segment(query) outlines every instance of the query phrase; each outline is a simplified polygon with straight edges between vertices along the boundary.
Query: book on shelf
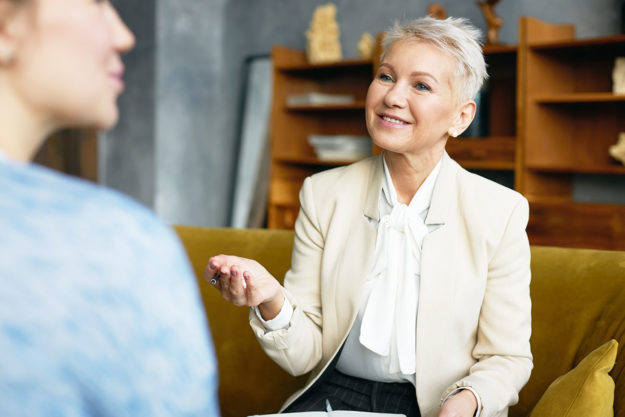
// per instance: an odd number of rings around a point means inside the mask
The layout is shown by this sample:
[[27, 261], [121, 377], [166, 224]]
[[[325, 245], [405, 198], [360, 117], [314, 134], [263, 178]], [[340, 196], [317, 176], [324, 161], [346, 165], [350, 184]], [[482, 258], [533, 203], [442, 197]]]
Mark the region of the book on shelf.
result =
[[323, 105], [330, 105], [351, 104], [355, 102], [355, 96], [343, 94], [330, 94], [311, 92], [312, 93], [298, 94], [292, 94], [287, 96], [286, 101], [288, 106]]

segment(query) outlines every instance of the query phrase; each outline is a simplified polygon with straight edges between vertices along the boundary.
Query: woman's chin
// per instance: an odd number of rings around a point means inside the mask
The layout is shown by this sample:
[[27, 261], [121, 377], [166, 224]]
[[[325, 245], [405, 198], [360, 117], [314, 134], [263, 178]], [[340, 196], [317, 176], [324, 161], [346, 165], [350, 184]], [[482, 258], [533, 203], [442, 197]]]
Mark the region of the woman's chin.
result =
[[99, 116], [92, 125], [96, 129], [100, 131], [106, 131], [110, 130], [115, 127], [119, 119], [119, 111], [116, 105], [113, 109], [111, 109], [103, 114], [99, 115]]
[[400, 145], [401, 141], [396, 138], [395, 139], [391, 138], [381, 138], [377, 139], [375, 138], [371, 138], [374, 145], [380, 148], [384, 151], [393, 152], [401, 152], [402, 147]]

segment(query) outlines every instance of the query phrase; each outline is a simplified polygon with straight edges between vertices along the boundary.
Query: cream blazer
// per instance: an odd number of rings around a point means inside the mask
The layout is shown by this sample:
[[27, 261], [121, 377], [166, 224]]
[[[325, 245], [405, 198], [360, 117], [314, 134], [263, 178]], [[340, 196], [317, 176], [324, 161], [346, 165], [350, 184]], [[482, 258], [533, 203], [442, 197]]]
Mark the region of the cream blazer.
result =
[[[518, 193], [467, 171], [445, 154], [433, 193], [426, 224], [442, 225], [425, 237], [422, 248], [421, 271], [416, 336], [416, 393], [422, 417], [436, 417], [443, 399], [457, 387], [471, 387], [479, 393], [482, 403], [482, 416], [507, 416], [508, 406], [518, 402], [518, 393], [528, 379], [533, 365], [529, 341], [531, 331], [530, 270], [530, 248], [525, 230], [529, 213], [527, 200]], [[350, 330], [359, 309], [365, 280], [371, 266], [377, 230], [369, 219], [379, 220], [378, 206], [384, 173], [382, 159], [380, 155], [357, 163], [316, 174], [306, 179], [300, 193], [301, 208], [295, 226], [295, 236], [291, 268], [285, 276], [284, 291], [294, 308], [289, 328], [268, 332], [255, 314], [250, 314], [250, 324], [262, 347], [271, 358], [293, 376], [312, 372], [307, 385], [288, 399], [283, 409], [315, 382], [336, 355]]]

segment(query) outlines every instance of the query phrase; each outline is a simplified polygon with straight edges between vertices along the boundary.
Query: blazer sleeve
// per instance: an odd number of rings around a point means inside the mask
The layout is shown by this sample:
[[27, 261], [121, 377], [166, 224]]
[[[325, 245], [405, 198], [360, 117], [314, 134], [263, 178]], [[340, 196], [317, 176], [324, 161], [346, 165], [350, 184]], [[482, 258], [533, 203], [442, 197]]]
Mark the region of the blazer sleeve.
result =
[[255, 314], [250, 313], [250, 324], [262, 348], [276, 363], [292, 375], [306, 374], [318, 364], [322, 356], [322, 312], [320, 298], [320, 267], [324, 244], [324, 240], [318, 222], [314, 199], [312, 179], [307, 177], [300, 191], [300, 210], [295, 225], [295, 235], [291, 266], [284, 279], [284, 293], [293, 306], [294, 310], [288, 328], [270, 331], [265, 328]]
[[472, 354], [478, 361], [471, 367], [469, 375], [451, 386], [443, 393], [442, 400], [456, 388], [471, 387], [479, 394], [482, 405], [480, 416], [497, 416], [509, 406], [518, 402], [518, 393], [528, 380], [533, 366], [530, 347], [531, 321], [531, 304], [529, 288], [531, 274], [530, 269], [530, 249], [526, 231], [529, 214], [529, 207], [526, 199], [521, 196], [512, 211], [499, 243], [490, 259], [485, 293], [481, 308], [477, 333], [477, 341]]

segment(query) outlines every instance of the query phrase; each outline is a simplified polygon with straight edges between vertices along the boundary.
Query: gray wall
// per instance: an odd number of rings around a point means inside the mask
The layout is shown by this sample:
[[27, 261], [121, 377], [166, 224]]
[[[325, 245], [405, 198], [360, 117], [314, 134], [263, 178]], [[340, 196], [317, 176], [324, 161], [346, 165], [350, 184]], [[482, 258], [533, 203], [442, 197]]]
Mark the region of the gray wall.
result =
[[228, 215], [228, 205], [232, 183], [232, 175], [223, 175], [231, 162], [234, 146], [233, 138], [225, 134], [226, 126], [220, 120], [223, 114], [234, 110], [222, 104], [223, 90], [221, 80], [225, 75], [223, 61], [225, 43], [223, 39], [227, 22], [224, 16], [225, 0], [158, 0], [157, 30], [156, 125], [155, 138], [156, 142], [157, 186], [155, 198], [155, 210], [170, 223], [215, 226], [224, 224]]
[[[272, 44], [280, 44], [300, 49], [305, 48], [305, 32], [315, 7], [328, 0], [136, 0], [132, 2], [119, 2], [120, 12], [138, 36], [138, 48], [126, 57], [129, 89], [121, 101], [122, 118], [118, 127], [104, 139], [101, 165], [104, 182], [127, 193], [154, 208], [167, 222], [211, 226], [228, 225], [236, 160], [238, 123], [240, 119], [242, 73], [244, 60], [248, 55], [269, 53]], [[617, 34], [620, 26], [620, 0], [505, 0], [497, 5], [496, 12], [505, 20], [499, 36], [504, 43], [517, 43], [518, 18], [523, 15], [532, 15], [553, 23], [572, 23], [576, 25], [578, 38]], [[363, 32], [380, 33], [395, 20], [423, 16], [429, 1], [403, 0], [336, 0], [344, 57], [356, 57], [358, 39]], [[462, 0], [439, 1], [451, 15], [468, 17], [480, 28], [485, 29], [485, 22], [474, 1]]]
[[155, 137], [154, 114], [155, 72], [156, 68], [155, 55], [156, 51], [155, 36], [155, 7], [154, 0], [144, 0], [140, 1], [119, 1], [115, 4], [123, 18], [128, 21], [136, 38], [136, 46], [124, 59], [126, 70], [125, 76], [126, 90], [119, 100], [120, 112], [120, 121], [114, 130], [101, 135], [99, 142], [99, 175], [100, 181], [133, 197], [149, 207], [153, 207], [155, 183], [154, 135]]

